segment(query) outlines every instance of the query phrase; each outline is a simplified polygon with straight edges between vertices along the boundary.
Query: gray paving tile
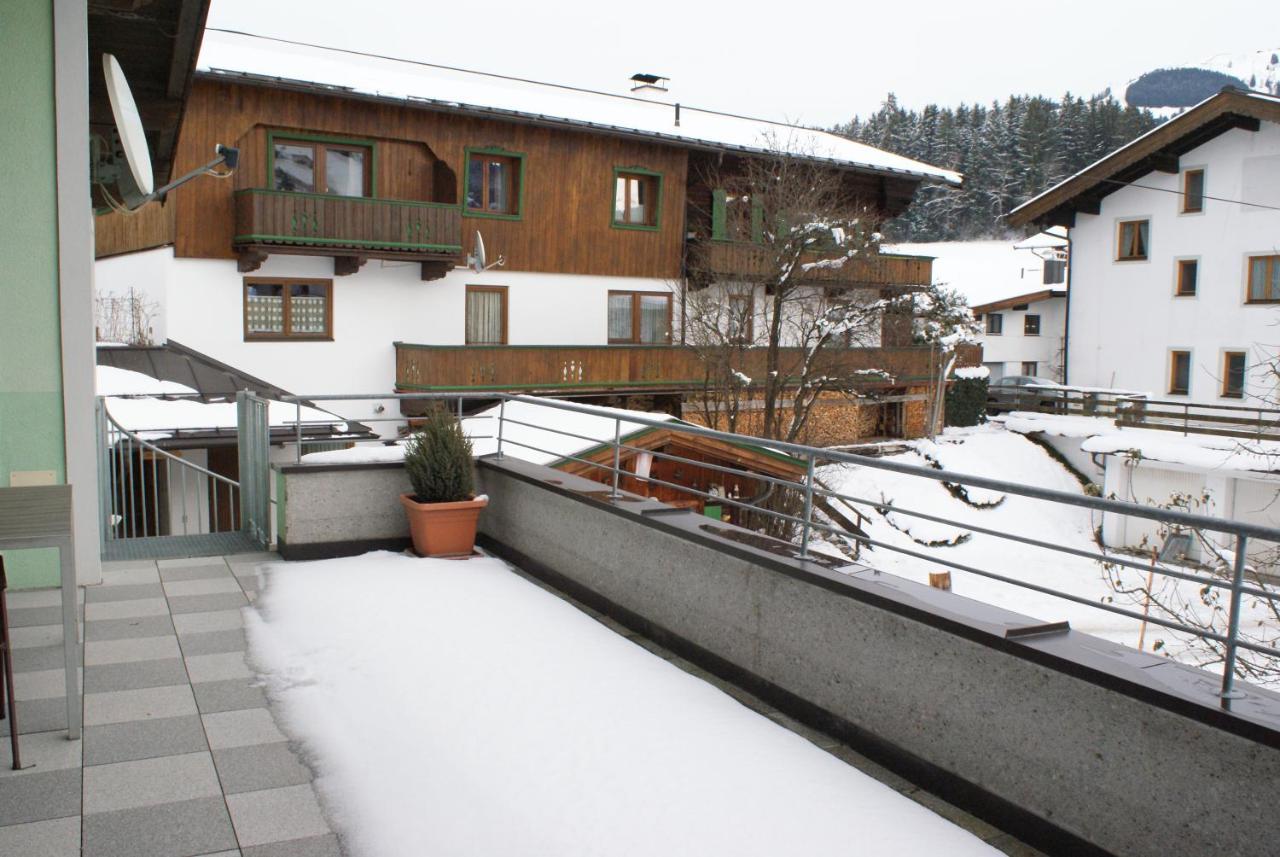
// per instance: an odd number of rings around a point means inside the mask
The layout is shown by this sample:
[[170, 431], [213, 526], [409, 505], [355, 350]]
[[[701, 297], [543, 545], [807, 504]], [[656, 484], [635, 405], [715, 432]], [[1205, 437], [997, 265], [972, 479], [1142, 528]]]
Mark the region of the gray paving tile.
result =
[[84, 818], [84, 857], [188, 857], [235, 849], [237, 843], [224, 801], [220, 796], [197, 799], [127, 810], [95, 814]]
[[103, 725], [138, 720], [155, 719], [188, 715], [197, 713], [190, 685], [158, 687], [134, 690], [85, 694], [85, 725]]
[[0, 826], [80, 815], [81, 789], [81, 772], [78, 767], [54, 771], [27, 773], [22, 775], [0, 779]]
[[21, 672], [59, 668], [64, 667], [64, 647], [60, 645], [14, 649], [12, 653], [13, 665], [15, 675]]
[[0, 780], [21, 777], [32, 774], [79, 767], [81, 759], [81, 742], [68, 739], [65, 729], [29, 734], [24, 733], [21, 742], [22, 761], [25, 767], [19, 771], [12, 770], [9, 757], [7, 744], [0, 748]]
[[11, 628], [10, 633], [10, 643], [15, 651], [23, 648], [42, 647], [61, 644], [63, 637], [61, 623], [43, 625]]
[[249, 668], [242, 652], [227, 653], [193, 656], [186, 658], [188, 672], [193, 683], [217, 681], [239, 678], [249, 678], [254, 675]]
[[0, 827], [0, 854], [16, 857], [81, 857], [81, 821], [79, 815], [61, 818]]
[[243, 857], [344, 857], [336, 835], [329, 835], [290, 840], [250, 847], [242, 851]]
[[104, 568], [102, 584], [106, 586], [125, 585], [135, 585], [159, 582], [159, 577], [154, 562], [147, 562], [136, 566], [109, 570]]
[[182, 557], [157, 560], [158, 567], [162, 570], [174, 568], [191, 568], [205, 566], [225, 567], [227, 563], [223, 557], [219, 556], [211, 557]]
[[281, 741], [274, 743], [214, 750], [213, 757], [224, 792], [230, 794], [304, 784], [312, 780], [311, 770], [300, 761], [291, 749], [288, 742]]
[[132, 690], [154, 687], [183, 684], [188, 681], [184, 662], [179, 658], [162, 659], [85, 667], [85, 693]]
[[332, 832], [324, 818], [311, 785], [299, 785], [284, 788], [249, 792], [227, 796], [226, 800], [241, 849], [263, 844], [324, 835]]
[[145, 637], [157, 637], [174, 634], [174, 627], [168, 613], [161, 615], [103, 620], [91, 620], [85, 623], [85, 641], [94, 642]]
[[93, 641], [86, 642], [84, 648], [84, 664], [90, 666], [172, 658], [181, 656], [176, 635], [170, 635], [117, 640]]
[[[62, 602], [62, 596], [60, 588], [43, 588], [39, 589], [19, 590], [10, 590], [7, 594], [7, 602], [10, 610], [27, 608], [48, 607], [60, 607]], [[84, 589], [77, 589], [77, 595], [79, 603], [83, 604], [84, 598]]]
[[87, 604], [132, 600], [151, 599], [164, 596], [164, 591], [160, 583], [148, 583], [112, 585], [104, 585], [86, 588], [86, 600]]
[[169, 598], [170, 611], [174, 614], [200, 612], [219, 611], [247, 606], [248, 600], [241, 591], [200, 595], [176, 596]]
[[184, 637], [190, 635], [243, 628], [243, 611], [238, 609], [233, 610], [180, 614], [173, 618], [174, 625], [179, 636]]
[[60, 624], [62, 620], [61, 606], [48, 606], [46, 607], [10, 607], [8, 614], [11, 628], [18, 628], [34, 626]]
[[171, 581], [163, 583], [167, 598], [208, 595], [227, 593], [236, 593], [240, 591], [240, 584], [230, 573], [216, 577], [200, 579]]
[[188, 635], [181, 638], [181, 648], [184, 656], [188, 658], [203, 655], [236, 652], [244, 652], [247, 648], [247, 640], [243, 629], [233, 629]]
[[[23, 735], [65, 729], [67, 726], [65, 697], [18, 701], [19, 734]], [[9, 736], [11, 727], [11, 718], [0, 719], [0, 736]]]
[[[66, 697], [65, 677], [66, 673], [64, 668], [46, 670], [14, 672], [15, 698], [19, 701]], [[18, 715], [21, 719], [21, 709]]]
[[231, 577], [231, 572], [224, 562], [215, 565], [211, 564], [188, 566], [172, 566], [160, 568], [159, 574], [161, 581], [166, 583], [171, 582]]
[[195, 714], [178, 717], [153, 719], [87, 727], [84, 733], [84, 765], [89, 766], [206, 751], [208, 747], [201, 718]]
[[94, 621], [151, 616], [166, 616], [169, 612], [168, 602], [162, 597], [144, 598], [86, 604], [85, 615], [87, 620]]
[[84, 768], [84, 815], [89, 816], [95, 813], [109, 812], [220, 795], [222, 790], [209, 752], [174, 755], [88, 767]]
[[192, 685], [199, 711], [204, 714], [233, 710], [268, 707], [268, 701], [264, 688], [258, 685], [254, 678], [237, 678], [219, 681], [199, 682]]
[[252, 745], [272, 743], [286, 740], [286, 736], [278, 729], [268, 708], [253, 708], [207, 714], [202, 716], [210, 748], [215, 750]]

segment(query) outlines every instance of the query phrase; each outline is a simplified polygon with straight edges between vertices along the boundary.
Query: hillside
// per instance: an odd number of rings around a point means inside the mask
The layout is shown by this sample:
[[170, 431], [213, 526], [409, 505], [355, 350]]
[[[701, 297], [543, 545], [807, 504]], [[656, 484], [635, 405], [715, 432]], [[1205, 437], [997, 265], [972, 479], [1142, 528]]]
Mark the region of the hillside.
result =
[[1156, 115], [1167, 118], [1211, 95], [1226, 85], [1252, 89], [1274, 95], [1280, 95], [1280, 47], [1249, 52], [1219, 53], [1200, 61], [1181, 66], [1152, 70], [1126, 82], [1109, 88], [1108, 92], [1126, 105], [1151, 109]]

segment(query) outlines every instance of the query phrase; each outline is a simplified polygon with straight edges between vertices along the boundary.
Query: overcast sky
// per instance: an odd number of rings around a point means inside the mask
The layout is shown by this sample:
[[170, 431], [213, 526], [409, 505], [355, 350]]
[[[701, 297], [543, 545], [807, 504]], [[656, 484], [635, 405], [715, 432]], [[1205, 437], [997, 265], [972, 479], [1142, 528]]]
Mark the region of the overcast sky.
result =
[[1084, 96], [1127, 81], [1152, 68], [1195, 63], [1214, 54], [1280, 49], [1280, 4], [1270, 0], [1197, 2], [1195, 18], [1175, 13], [1190, 0], [1074, 0], [1057, 4], [1000, 0], [899, 0], [879, 3], [779, 0], [726, 3], [582, 0], [467, 0], [444, 3], [425, 0], [213, 0], [208, 25], [614, 92], [625, 92], [632, 72], [653, 72], [671, 77], [670, 99], [697, 106], [823, 127], [874, 111], [890, 90], [904, 106], [987, 102], [1016, 92], [1058, 96], [1067, 90]]

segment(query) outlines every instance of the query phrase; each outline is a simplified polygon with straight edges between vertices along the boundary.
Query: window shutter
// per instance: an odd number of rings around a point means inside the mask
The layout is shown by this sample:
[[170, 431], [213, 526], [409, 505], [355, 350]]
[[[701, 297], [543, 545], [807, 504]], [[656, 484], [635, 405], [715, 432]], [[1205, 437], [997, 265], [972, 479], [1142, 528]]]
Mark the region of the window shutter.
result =
[[726, 238], [726, 191], [722, 189], [713, 189], [712, 194], [712, 238], [722, 240]]
[[751, 237], [753, 242], [758, 243], [763, 243], [764, 217], [763, 204], [753, 200], [751, 208]]

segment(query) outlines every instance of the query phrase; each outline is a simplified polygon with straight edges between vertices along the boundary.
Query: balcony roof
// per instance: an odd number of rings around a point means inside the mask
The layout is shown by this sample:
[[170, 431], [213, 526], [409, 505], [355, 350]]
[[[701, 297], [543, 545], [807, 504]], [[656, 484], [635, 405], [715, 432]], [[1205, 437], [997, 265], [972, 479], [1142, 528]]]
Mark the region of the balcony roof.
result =
[[564, 126], [622, 136], [642, 137], [684, 147], [749, 154], [783, 153], [848, 169], [957, 186], [963, 181], [959, 174], [820, 130], [686, 106], [672, 103], [583, 89], [218, 29], [208, 29], [197, 68], [202, 75], [237, 78], [274, 87], [404, 103], [426, 109], [485, 115], [494, 118]]

